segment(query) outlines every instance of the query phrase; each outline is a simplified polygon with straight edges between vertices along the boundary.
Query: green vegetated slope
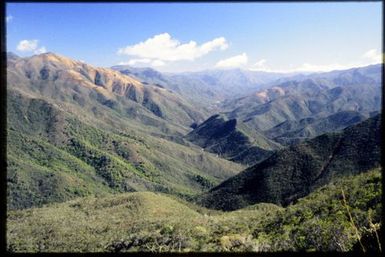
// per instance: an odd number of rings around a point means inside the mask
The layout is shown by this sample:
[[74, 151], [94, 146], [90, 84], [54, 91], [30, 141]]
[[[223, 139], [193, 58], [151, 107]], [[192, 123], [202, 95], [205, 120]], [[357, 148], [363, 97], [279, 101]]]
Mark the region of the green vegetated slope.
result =
[[[166, 85], [158, 84], [162, 77], [149, 71], [152, 78], [146, 82], [110, 69], [99, 68], [52, 53], [48, 53], [25, 58], [8, 54], [7, 73], [7, 246], [10, 251], [203, 251], [356, 250], [362, 249], [349, 216], [351, 211], [364, 247], [376, 249], [376, 235], [379, 225], [381, 187], [379, 169], [361, 175], [357, 174], [379, 166], [380, 115], [347, 129], [341, 133], [327, 134], [275, 153], [282, 146], [265, 136], [266, 128], [271, 128], [269, 137], [284, 143], [302, 137], [312, 137], [327, 127], [341, 128], [374, 114], [380, 98], [376, 96], [377, 69], [370, 69], [371, 75], [349, 71], [341, 75], [300, 82], [288, 82], [286, 86], [277, 87], [256, 96], [261, 102], [247, 107], [248, 97], [224, 116], [216, 115], [203, 122], [211, 111], [219, 112], [217, 100], [225, 96], [220, 94], [225, 82], [241, 83], [247, 79], [250, 91], [258, 83], [253, 74], [238, 73], [196, 74], [186, 89], [182, 83]], [[211, 96], [215, 92], [215, 101], [197, 108], [197, 95]], [[320, 121], [307, 123], [301, 121], [316, 113]], [[209, 84], [216, 85], [213, 92], [200, 92]], [[174, 75], [167, 75], [166, 83], [179, 81]], [[190, 86], [204, 81], [198, 91]], [[269, 81], [279, 74], [264, 74]], [[245, 166], [258, 163], [237, 175]], [[207, 209], [193, 202], [197, 199], [200, 204], [215, 209]], [[346, 206], [342, 198], [342, 188], [346, 195]], [[217, 209], [230, 210], [242, 209], [225, 213]], [[256, 126], [259, 118], [265, 122]], [[285, 208], [274, 204], [286, 205], [294, 203]], [[197, 94], [187, 97], [192, 90]], [[191, 77], [182, 75], [182, 81]], [[306, 101], [297, 100], [306, 95]]]
[[280, 149], [280, 145], [268, 139], [260, 133], [257, 133], [235, 119], [227, 119], [225, 116], [218, 114], [212, 116], [189, 133], [186, 138], [193, 143], [200, 146], [206, 150], [217, 154], [227, 159], [249, 165], [251, 165], [265, 159], [272, 154], [274, 150]]
[[297, 120], [288, 120], [280, 124], [265, 132], [266, 136], [284, 145], [296, 144], [310, 138], [312, 138], [324, 133], [341, 130], [347, 127], [363, 121], [379, 113], [375, 111], [370, 113], [363, 113], [356, 111], [341, 111], [325, 117], [316, 115], [315, 116]]
[[381, 170], [375, 169], [365, 173], [337, 179], [330, 184], [323, 186], [296, 203], [285, 208], [273, 204], [261, 203], [236, 211], [223, 213], [209, 211], [203, 208], [191, 205], [163, 194], [148, 192], [125, 193], [101, 198], [90, 197], [77, 199], [64, 203], [56, 203], [45, 207], [11, 211], [8, 212], [7, 236], [7, 250], [14, 252], [30, 251], [35, 252], [89, 252], [110, 251], [114, 252], [135, 251], [152, 251], [156, 252], [173, 251], [177, 252], [194, 251], [348, 251], [379, 251], [377, 240], [379, 234], [382, 209], [381, 200], [382, 191], [381, 184]]
[[[45, 98], [37, 98], [17, 89], [8, 88], [8, 99], [7, 122], [8, 126], [7, 149], [8, 164], [7, 181], [7, 202], [10, 209], [40, 206], [45, 203], [64, 201], [80, 196], [95, 195], [103, 195], [115, 192], [146, 191], [160, 191], [187, 197], [206, 190], [240, 171], [243, 167], [238, 164], [221, 159], [210, 153], [201, 152], [199, 148], [180, 144], [148, 134], [140, 130], [135, 130], [130, 127], [122, 130], [110, 128], [97, 123], [93, 117], [89, 119], [82, 119], [75, 114], [71, 113]], [[91, 115], [85, 111], [84, 116], [89, 118]]]
[[380, 126], [381, 122], [380, 114], [359, 124], [349, 127], [338, 133], [325, 134], [297, 145], [279, 151], [264, 161], [249, 168], [237, 175], [225, 181], [198, 198], [198, 202], [208, 207], [217, 209], [232, 210], [240, 208], [259, 202], [268, 202], [286, 205], [310, 193], [316, 188], [329, 182], [339, 176], [355, 174], [380, 166], [380, 143], [381, 131]]

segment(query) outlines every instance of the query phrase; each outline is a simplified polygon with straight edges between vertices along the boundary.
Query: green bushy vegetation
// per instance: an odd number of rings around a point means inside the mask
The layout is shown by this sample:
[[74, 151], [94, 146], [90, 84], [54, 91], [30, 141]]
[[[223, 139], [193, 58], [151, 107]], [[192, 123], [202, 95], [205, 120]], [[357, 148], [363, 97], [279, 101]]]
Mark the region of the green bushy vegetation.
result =
[[[209, 113], [207, 109], [201, 111], [178, 94], [167, 89], [167, 85], [145, 84], [107, 69], [93, 67], [50, 53], [24, 58], [14, 57], [7, 60], [7, 248], [11, 252], [119, 252], [142, 251], [158, 252], [223, 251], [379, 251], [378, 239], [381, 233], [381, 174], [379, 169], [366, 172], [380, 165], [380, 115], [369, 114], [372, 118], [339, 134], [324, 135], [299, 145], [272, 153], [281, 146], [258, 131], [271, 128], [287, 119], [298, 120], [308, 116], [311, 109], [322, 111], [324, 99], [310, 98], [315, 104], [300, 100], [304, 95], [290, 96], [260, 104], [247, 97], [223, 117], [217, 115], [199, 125]], [[373, 110], [380, 103], [377, 88], [355, 91], [356, 82], [350, 87], [330, 89], [326, 95], [338, 101], [328, 101], [326, 114], [343, 110], [344, 103], [356, 104], [366, 112]], [[297, 140], [298, 136], [314, 136], [330, 125], [338, 125], [348, 116], [342, 112], [334, 121], [321, 124], [319, 129], [307, 127], [302, 133], [290, 135], [289, 127], [296, 124], [283, 124], [284, 136]], [[203, 192], [209, 192], [200, 204], [224, 210], [239, 210], [228, 212], [206, 208], [195, 204]], [[245, 166], [231, 161], [247, 164], [259, 163], [236, 176]], [[310, 89], [307, 81], [299, 86], [304, 89]], [[356, 100], [350, 102], [350, 91]], [[232, 105], [230, 100], [225, 105]]]
[[[364, 246], [365, 250], [379, 250], [374, 233], [368, 232], [372, 229], [370, 223], [373, 222], [379, 225], [381, 221], [382, 206], [381, 201], [382, 194], [381, 175], [381, 171], [378, 169], [367, 173], [343, 178], [317, 190], [306, 197], [301, 199], [295, 204], [288, 206], [284, 212], [280, 212], [265, 224], [264, 228], [256, 229], [253, 233], [256, 237], [265, 240], [269, 246], [266, 250], [272, 249], [288, 251], [286, 250], [329, 251], [347, 251], [351, 250], [359, 244], [358, 238], [368, 234], [373, 237], [370, 243]], [[353, 219], [351, 221], [348, 215], [352, 215]], [[358, 231], [358, 237], [355, 231], [357, 227]], [[357, 250], [363, 250], [360, 246]], [[379, 226], [376, 232], [379, 233]]]
[[15, 209], [37, 206], [54, 201], [66, 201], [74, 197], [86, 196], [91, 194], [98, 195], [105, 195], [113, 192], [102, 179], [98, 176], [93, 168], [70, 154], [41, 139], [30, 137], [14, 131], [9, 131], [7, 139], [9, 141], [7, 151], [8, 151], [7, 160], [8, 164], [7, 175], [8, 208]]
[[363, 174], [344, 177], [319, 189], [285, 208], [273, 204], [261, 203], [242, 209], [230, 212], [213, 211], [186, 202], [173, 196], [158, 193], [144, 192], [127, 193], [100, 198], [91, 197], [81, 198], [64, 203], [56, 203], [40, 208], [34, 208], [23, 210], [9, 211], [7, 222], [7, 247], [10, 252], [61, 252], [65, 251], [76, 252], [104, 252], [147, 251], [154, 252], [173, 251], [177, 252], [196, 251], [353, 251], [379, 251], [377, 239], [381, 225], [381, 197], [382, 193], [381, 182], [381, 171], [376, 169]]
[[144, 131], [128, 129], [123, 130], [107, 128], [96, 123], [83, 120], [70, 113], [60, 110], [55, 104], [51, 104], [43, 99], [38, 99], [21, 92], [9, 90], [8, 105], [8, 134], [7, 141], [8, 171], [7, 175], [8, 179], [8, 208], [17, 209], [35, 206], [40, 206], [45, 203], [66, 201], [80, 196], [139, 191], [152, 191], [169, 193], [188, 198], [217, 184], [241, 170], [243, 166], [216, 157], [212, 154], [200, 151], [197, 147], [192, 147], [149, 135]]
[[270, 202], [286, 206], [296, 200], [307, 195], [322, 186], [333, 181], [336, 177], [361, 173], [379, 166], [381, 158], [380, 144], [381, 140], [381, 118], [379, 114], [356, 125], [346, 128], [340, 132], [325, 134], [301, 143], [276, 152], [269, 158], [247, 169], [225, 181], [201, 196], [196, 200], [207, 207], [225, 210], [235, 210], [259, 202]]

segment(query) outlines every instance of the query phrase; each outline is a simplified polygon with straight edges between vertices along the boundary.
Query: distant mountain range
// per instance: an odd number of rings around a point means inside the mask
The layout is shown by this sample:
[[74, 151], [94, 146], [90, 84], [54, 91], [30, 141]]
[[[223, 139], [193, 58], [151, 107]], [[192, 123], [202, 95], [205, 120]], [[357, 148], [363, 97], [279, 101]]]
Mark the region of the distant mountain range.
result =
[[198, 72], [172, 73], [162, 73], [150, 68], [136, 68], [125, 65], [112, 66], [112, 69], [117, 70], [127, 75], [133, 76], [146, 83], [151, 83], [156, 84], [174, 91], [193, 102], [199, 104], [200, 108], [204, 108], [213, 111], [217, 111], [217, 105], [226, 99], [244, 95], [258, 90], [261, 86], [274, 81], [279, 78], [288, 78], [296, 75], [292, 73], [277, 73], [236, 69], [226, 70], [210, 70]]
[[[263, 131], [270, 129], [284, 121], [291, 120], [297, 120], [317, 115], [325, 117], [341, 111], [357, 111], [367, 115], [371, 112], [380, 110], [381, 104], [381, 83], [379, 79], [381, 76], [381, 65], [371, 66], [372, 67], [361, 68], [333, 73], [333, 77], [328, 72], [323, 76], [318, 74], [305, 80], [288, 81], [270, 88], [260, 91], [242, 98], [234, 99], [224, 102], [223, 107], [226, 111], [227, 117], [240, 119], [251, 127], [255, 127]], [[377, 79], [372, 79], [373, 73], [376, 73]], [[368, 70], [370, 71], [369, 75], [365, 75]]]
[[321, 74], [308, 75], [306, 79], [287, 81], [259, 91], [241, 98], [230, 99], [223, 102], [221, 107], [222, 113], [230, 119], [236, 119], [250, 128], [263, 133], [269, 138], [283, 144], [289, 144], [298, 142], [304, 139], [314, 137], [323, 133], [336, 130], [354, 124], [378, 113], [381, 107], [381, 65], [374, 65], [366, 67], [353, 69], [345, 71], [338, 71]]
[[[236, 69], [223, 71], [219, 70], [173, 74], [162, 74], [150, 68], [134, 68], [127, 66], [114, 66], [113, 68], [125, 74], [132, 75], [148, 83], [154, 83], [174, 91], [202, 108], [202, 112], [212, 114], [221, 113], [230, 119], [237, 119], [237, 123], [243, 123], [258, 133], [265, 132], [269, 138], [285, 145], [298, 142], [306, 138], [313, 137], [329, 131], [340, 129], [358, 122], [375, 114], [381, 109], [381, 64], [359, 68], [321, 73], [304, 74], [257, 72]], [[287, 131], [282, 128], [290, 125]], [[316, 120], [318, 124], [313, 124]]]

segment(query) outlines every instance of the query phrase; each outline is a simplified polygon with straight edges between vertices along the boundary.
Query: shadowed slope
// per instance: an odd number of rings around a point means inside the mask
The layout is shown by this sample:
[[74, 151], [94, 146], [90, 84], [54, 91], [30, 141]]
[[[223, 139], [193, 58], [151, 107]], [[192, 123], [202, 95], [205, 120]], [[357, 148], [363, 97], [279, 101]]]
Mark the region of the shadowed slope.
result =
[[[107, 124], [107, 120], [97, 119], [86, 110], [93, 104], [85, 103], [84, 111], [80, 108], [42, 96], [38, 92], [28, 93], [9, 84], [8, 88], [7, 121], [8, 129], [7, 146], [8, 168], [7, 173], [8, 205], [9, 209], [37, 206], [51, 202], [63, 201], [81, 196], [105, 194], [113, 192], [136, 191], [159, 191], [188, 197], [210, 187], [235, 174], [242, 166], [216, 157], [209, 153], [203, 153], [196, 147], [190, 147], [185, 143], [180, 144], [145, 133], [146, 129], [144, 125], [134, 124], [127, 119], [118, 119], [117, 123]], [[118, 118], [111, 109], [105, 108], [104, 116]], [[129, 126], [113, 126], [117, 124]]]
[[271, 155], [272, 151], [280, 148], [280, 145], [264, 137], [263, 135], [252, 130], [242, 124], [238, 124], [236, 119], [229, 120], [225, 116], [216, 114], [218, 115], [214, 115], [198, 126], [186, 136], [187, 139], [197, 145], [210, 152], [216, 153], [220, 156], [230, 160], [240, 162], [249, 165], [254, 164], [266, 158]]
[[335, 177], [359, 173], [380, 165], [380, 114], [357, 125], [346, 128], [341, 133], [325, 134], [295, 146], [276, 152], [273, 156], [229, 179], [202, 196], [198, 201], [208, 207], [226, 210], [234, 210], [258, 202], [268, 202], [286, 205], [308, 194], [318, 187], [332, 181]]

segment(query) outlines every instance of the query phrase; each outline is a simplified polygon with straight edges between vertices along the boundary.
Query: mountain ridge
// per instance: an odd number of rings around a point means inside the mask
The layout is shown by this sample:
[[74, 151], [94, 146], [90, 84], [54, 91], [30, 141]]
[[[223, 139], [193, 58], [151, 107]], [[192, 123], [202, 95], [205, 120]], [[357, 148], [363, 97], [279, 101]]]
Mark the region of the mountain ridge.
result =
[[[78, 61], [52, 54], [43, 54], [28, 58], [18, 58], [9, 61], [7, 91], [8, 157], [7, 192], [8, 208], [25, 208], [53, 202], [65, 201], [77, 196], [86, 196], [90, 194], [106, 194], [129, 191], [160, 191], [187, 197], [194, 193], [217, 183], [240, 170], [243, 166], [216, 157], [212, 154], [204, 152], [184, 141], [182, 136], [188, 131], [191, 118], [185, 119], [185, 125], [177, 123], [179, 118], [176, 113], [183, 109], [183, 102], [178, 110], [170, 110], [168, 114], [175, 122], [157, 116], [136, 101], [114, 93], [118, 88], [113, 89], [114, 85], [128, 88], [136, 86], [145, 93], [149, 88], [154, 95], [160, 97], [157, 92], [169, 91], [150, 85], [144, 85], [134, 79], [108, 69], [98, 69]], [[119, 111], [119, 107], [130, 109], [137, 114], [135, 116]], [[164, 108], [167, 104], [167, 99], [166, 103], [158, 102]], [[178, 106], [179, 102], [173, 100], [173, 105]], [[180, 99], [176, 96], [168, 99]], [[113, 100], [109, 98], [112, 93]]]
[[[136, 105], [136, 109], [143, 107], [142, 114], [152, 119], [162, 118], [172, 122], [177, 126], [183, 125], [187, 127], [192, 123], [203, 119], [203, 115], [194, 110], [193, 106], [179, 96], [168, 90], [152, 85], [145, 85], [133, 78], [116, 71], [106, 68], [96, 68], [88, 64], [55, 54], [50, 53], [33, 56], [29, 58], [20, 58], [15, 61], [10, 62], [7, 68], [8, 72], [8, 86], [18, 82], [18, 87], [28, 92], [34, 92], [39, 95], [43, 95], [60, 101], [66, 96], [74, 98], [72, 103], [82, 106], [85, 101], [95, 101], [124, 115], [135, 115], [135, 111], [129, 109], [125, 110], [120, 110], [123, 106]], [[20, 87], [20, 84], [31, 85], [30, 87]], [[86, 98], [86, 94], [90, 95]]]
[[250, 129], [237, 121], [237, 119], [228, 119], [223, 115], [217, 114], [212, 116], [192, 130], [186, 137], [189, 141], [201, 147], [204, 149], [222, 156], [227, 159], [249, 165], [254, 164], [264, 159], [268, 156], [275, 150], [280, 149], [280, 145], [268, 139], [262, 134]]
[[342, 132], [325, 134], [277, 152], [265, 160], [243, 171], [237, 175], [223, 182], [198, 198], [197, 201], [207, 207], [226, 210], [232, 210], [240, 208], [259, 202], [267, 202], [286, 205], [308, 194], [316, 188], [330, 182], [334, 177], [358, 173], [380, 165], [380, 147], [381, 135], [380, 130], [381, 116], [377, 115], [356, 125], [345, 128]]

